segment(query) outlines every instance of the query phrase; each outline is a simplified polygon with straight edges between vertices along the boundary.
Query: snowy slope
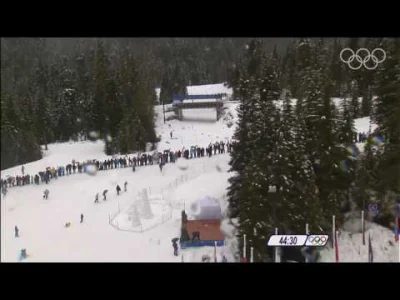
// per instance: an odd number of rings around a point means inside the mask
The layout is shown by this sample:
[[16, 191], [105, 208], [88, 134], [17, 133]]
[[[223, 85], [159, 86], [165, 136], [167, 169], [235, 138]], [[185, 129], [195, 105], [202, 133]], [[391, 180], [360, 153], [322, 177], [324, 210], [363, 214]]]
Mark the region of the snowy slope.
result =
[[[354, 124], [355, 130], [357, 133], [364, 133], [368, 134], [371, 130], [372, 133], [377, 127], [377, 124], [371, 122], [370, 117], [366, 117], [362, 118], [359, 118], [354, 120]], [[356, 143], [356, 144], [358, 148], [361, 152], [365, 150], [364, 149], [365, 143]]]
[[[173, 256], [171, 239], [178, 236], [180, 231], [181, 199], [195, 200], [202, 192], [221, 197], [227, 184], [228, 175], [220, 173], [220, 169], [227, 170], [228, 154], [222, 154], [207, 158], [202, 158], [185, 161], [187, 169], [183, 171], [178, 167], [181, 162], [166, 165], [162, 174], [157, 165], [151, 166], [137, 167], [135, 174], [128, 168], [100, 171], [94, 177], [87, 174], [74, 174], [53, 180], [47, 185], [34, 185], [9, 188], [9, 192], [1, 202], [1, 260], [5, 262], [17, 262], [19, 249], [26, 248], [29, 256], [27, 262], [160, 262], [180, 262], [183, 258]], [[157, 133], [163, 137], [159, 145], [160, 150], [169, 149], [178, 150], [195, 144], [205, 146], [212, 142], [230, 139], [234, 126], [228, 129], [223, 120], [209, 122], [199, 121], [182, 122], [174, 121], [163, 124], [162, 114], [158, 114]], [[141, 233], [118, 230], [109, 224], [109, 218], [120, 209], [130, 207], [144, 187], [152, 191], [152, 197], [162, 199], [166, 194], [169, 199], [164, 199], [172, 208], [172, 219]], [[65, 165], [73, 160], [102, 159], [108, 157], [103, 153], [104, 143], [100, 141], [94, 143], [86, 142], [51, 144], [43, 159], [25, 165], [25, 172], [32, 174], [51, 166]], [[184, 261], [200, 261], [203, 254], [214, 250], [206, 247], [201, 249], [182, 251]], [[107, 201], [100, 200], [100, 204], [94, 204], [95, 193], [101, 193], [105, 188], [109, 190]], [[2, 171], [1, 176], [21, 174], [21, 166]], [[122, 188], [124, 181], [128, 181], [128, 190], [117, 197], [115, 188], [118, 183]], [[184, 174], [192, 175], [194, 179], [179, 186], [175, 185]], [[44, 188], [49, 189], [50, 195], [48, 200], [41, 199]], [[14, 238], [14, 225], [20, 228], [20, 238]], [[213, 120], [212, 111], [205, 111], [202, 116]], [[235, 104], [230, 102], [228, 110], [235, 114]], [[83, 223], [79, 224], [81, 212], [85, 219]], [[170, 129], [174, 132], [173, 140], [169, 137]], [[64, 228], [66, 222], [71, 222], [71, 227]], [[156, 107], [156, 112], [160, 112], [160, 107]], [[163, 195], [157, 195], [163, 189]], [[153, 208], [153, 213], [157, 214], [157, 210]], [[199, 117], [198, 112], [192, 117]]]
[[[74, 159], [77, 161], [81, 161], [91, 159], [104, 159], [107, 157], [103, 152], [105, 145], [102, 141], [93, 142], [87, 141], [81, 141], [83, 142], [57, 143], [48, 145], [48, 150], [43, 150], [44, 157], [39, 161], [28, 163], [24, 165], [25, 169], [25, 174], [35, 174], [40, 171], [43, 171], [47, 167], [64, 166], [69, 163]], [[13, 176], [21, 174], [21, 166], [18, 166], [1, 171], [1, 178], [4, 178], [8, 175]], [[41, 149], [45, 149], [43, 145]]]
[[[359, 118], [354, 120], [354, 124], [355, 126], [356, 132], [363, 132], [368, 133], [370, 129], [370, 124], [371, 126], [371, 132], [373, 132], [377, 127], [377, 125], [376, 124], [370, 121], [370, 117], [362, 117], [364, 118]], [[371, 122], [371, 124], [369, 123]]]
[[[373, 262], [399, 262], [400, 256], [398, 243], [394, 242], [394, 233], [388, 229], [374, 223], [370, 224], [366, 223], [366, 228], [368, 228], [365, 233], [365, 245], [362, 244], [362, 233], [351, 233], [347, 231], [342, 231], [338, 239], [339, 257], [339, 262], [368, 262], [368, 237], [371, 236], [371, 240], [373, 255]], [[335, 254], [331, 246], [327, 246], [324, 251], [321, 251], [321, 262], [335, 262]], [[359, 224], [361, 224], [361, 220], [359, 220]]]
[[[156, 106], [155, 111], [158, 117], [156, 121], [156, 128], [157, 134], [161, 136], [161, 141], [159, 144], [159, 149], [182, 149], [182, 147], [189, 147], [193, 145], [206, 146], [211, 142], [220, 141], [225, 141], [231, 138], [235, 130], [235, 126], [229, 127], [229, 124], [235, 125], [235, 121], [237, 117], [236, 109], [239, 103], [237, 102], [225, 103], [225, 115], [216, 123], [216, 113], [215, 109], [191, 109], [183, 110], [183, 115], [184, 121], [173, 120], [167, 121], [164, 125], [162, 106]], [[172, 130], [172, 139], [169, 137]]]

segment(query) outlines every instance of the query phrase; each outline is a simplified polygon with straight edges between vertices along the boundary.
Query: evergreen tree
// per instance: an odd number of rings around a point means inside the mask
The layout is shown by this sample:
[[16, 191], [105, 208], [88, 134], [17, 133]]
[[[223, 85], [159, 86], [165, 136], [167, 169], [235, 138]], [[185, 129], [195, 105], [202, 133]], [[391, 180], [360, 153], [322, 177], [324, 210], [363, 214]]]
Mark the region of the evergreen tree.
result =
[[[376, 62], [372, 58], [365, 62], [366, 67], [362, 67], [362, 68], [358, 70], [359, 76], [358, 82], [359, 91], [359, 95], [362, 97], [361, 112], [362, 117], [366, 117], [371, 115], [372, 110], [372, 91], [377, 70], [376, 68]], [[366, 38], [364, 42], [364, 48], [369, 50], [371, 54], [374, 52], [374, 55], [380, 60], [384, 58], [382, 53], [378, 51], [374, 51], [379, 47], [379, 42], [380, 38]], [[360, 54], [365, 54], [367, 53], [360, 52]]]
[[[230, 185], [228, 189], [229, 214], [232, 219], [237, 219], [238, 226], [237, 231], [239, 242], [243, 235], [250, 232], [252, 237], [254, 235], [253, 228], [251, 221], [251, 214], [252, 210], [249, 206], [251, 203], [252, 195], [250, 194], [251, 188], [251, 177], [252, 172], [247, 172], [250, 165], [251, 157], [254, 144], [250, 135], [251, 125], [254, 118], [255, 107], [252, 103], [256, 90], [256, 86], [254, 80], [245, 79], [241, 79], [239, 88], [241, 96], [243, 97], [238, 109], [238, 125], [233, 137], [233, 153], [231, 151], [230, 170], [234, 175], [228, 179]], [[242, 246], [242, 241], [238, 243]]]
[[372, 139], [370, 137], [365, 144], [364, 151], [359, 154], [356, 167], [355, 178], [355, 183], [353, 189], [352, 198], [356, 207], [360, 209], [367, 209], [369, 203], [377, 203], [378, 199], [377, 195], [378, 186], [380, 179], [380, 172], [378, 168], [379, 159], [372, 143]]
[[86, 136], [85, 130], [89, 127], [87, 115], [88, 115], [88, 109], [90, 101], [91, 90], [90, 85], [90, 76], [88, 71], [89, 65], [88, 59], [84, 53], [76, 52], [73, 57], [73, 62], [75, 66], [75, 83], [73, 84], [76, 90], [76, 98], [75, 96], [76, 104], [79, 108], [77, 109], [76, 130], [79, 134]]
[[168, 81], [170, 80], [169, 75], [170, 74], [166, 73], [163, 78], [161, 83], [160, 96], [160, 103], [164, 105], [164, 104], [168, 104], [172, 102], [173, 98], [172, 84]]
[[38, 137], [40, 142], [44, 144], [47, 151], [47, 145], [51, 138], [50, 130], [50, 114], [48, 101], [49, 97], [49, 87], [48, 83], [49, 79], [49, 75], [47, 68], [39, 61], [35, 72], [35, 76], [36, 80], [31, 83], [35, 88], [33, 95], [36, 105], [33, 112], [34, 114], [36, 134]]
[[307, 74], [309, 74], [313, 63], [313, 59], [316, 59], [311, 56], [313, 55], [312, 46], [311, 40], [302, 38], [297, 41], [293, 46], [293, 53], [294, 57], [292, 60], [293, 67], [292, 65], [292, 77], [291, 82], [292, 86], [291, 91], [293, 96], [298, 99], [304, 98], [305, 89], [306, 83], [302, 83], [307, 79]]
[[399, 39], [383, 39], [380, 48], [385, 49], [386, 53], [386, 59], [381, 65], [377, 72], [376, 93], [378, 97], [376, 100], [376, 113], [374, 118], [378, 126], [377, 134], [384, 137], [384, 143], [383, 152], [379, 159], [379, 168], [382, 172], [380, 179], [379, 187], [378, 191], [381, 195], [381, 199], [386, 199], [385, 204], [387, 204], [400, 196], [400, 161], [399, 157], [400, 147], [400, 63], [400, 44]]
[[349, 108], [349, 112], [352, 119], [360, 117], [359, 116], [359, 94], [360, 96], [358, 84], [356, 81], [354, 81], [350, 83], [351, 87], [351, 104]]
[[341, 52], [343, 48], [339, 40], [335, 38], [332, 47], [332, 52], [330, 66], [330, 78], [332, 79], [334, 87], [334, 95], [337, 97], [341, 97], [344, 93], [343, 88], [343, 84], [346, 80], [346, 76], [345, 65], [340, 59], [340, 52]]
[[310, 160], [306, 150], [306, 128], [303, 116], [296, 117], [294, 111], [290, 98], [290, 94], [286, 94], [283, 104], [282, 118], [280, 124], [280, 134], [277, 152], [278, 154], [277, 158], [280, 178], [279, 179], [281, 188], [280, 215], [280, 226], [287, 233], [300, 233], [304, 231], [305, 224], [308, 223], [311, 232], [318, 232], [322, 219], [321, 209], [318, 197], [318, 189], [315, 180], [315, 174]]
[[248, 151], [252, 148], [252, 142], [249, 136], [249, 125], [252, 119], [252, 115], [254, 111], [254, 107], [251, 106], [251, 101], [249, 99], [254, 91], [255, 87], [250, 86], [250, 80], [241, 79], [240, 92], [243, 96], [243, 99], [240, 104], [238, 110], [238, 125], [233, 137], [233, 152], [231, 152], [230, 169], [231, 172], [235, 172], [233, 176], [229, 179], [230, 185], [228, 189], [228, 193], [230, 213], [231, 218], [237, 218], [239, 210], [241, 189], [243, 184], [243, 174], [245, 167], [248, 163], [249, 155]]
[[371, 116], [372, 112], [372, 95], [371, 90], [372, 90], [371, 86], [368, 86], [368, 88], [364, 90], [361, 96], [362, 98], [361, 106], [361, 110], [360, 117], [367, 117]]
[[138, 116], [133, 108], [127, 111], [122, 119], [118, 135], [118, 148], [120, 153], [123, 154], [131, 153], [135, 151], [144, 151], [146, 142], [144, 134], [144, 130], [142, 126]]
[[109, 74], [107, 56], [104, 48], [103, 41], [98, 40], [96, 44], [96, 51], [94, 65], [93, 80], [94, 90], [92, 107], [90, 108], [91, 112], [91, 122], [93, 129], [98, 131], [104, 136], [107, 130], [105, 126], [106, 95], [106, 91], [108, 75]]
[[228, 86], [232, 88], [233, 92], [232, 98], [235, 99], [241, 99], [241, 96], [239, 92], [239, 86], [241, 77], [243, 72], [243, 68], [241, 59], [239, 59], [233, 67], [228, 74], [229, 76], [227, 81], [228, 85]]
[[290, 90], [292, 95], [296, 98], [299, 96], [298, 93], [298, 86], [296, 80], [296, 68], [295, 45], [296, 44], [292, 43], [291, 44], [287, 46], [286, 53], [282, 60], [282, 72], [283, 70], [282, 80], [283, 86], [287, 87], [288, 90]]
[[2, 98], [1, 113], [2, 113], [1, 120], [1, 165], [3, 169], [8, 168], [20, 163], [22, 164], [42, 158], [40, 147], [32, 130], [29, 126], [29, 122], [21, 117], [19, 111], [15, 108], [14, 100], [11, 96], [7, 96], [6, 99]]
[[[236, 133], [237, 142], [232, 158], [236, 160], [231, 164], [233, 170], [237, 171], [238, 175], [233, 177], [230, 181], [232, 185], [229, 190], [230, 202], [230, 207], [234, 209], [239, 219], [239, 246], [242, 242], [241, 235], [246, 234], [254, 248], [254, 256], [256, 261], [270, 261], [269, 255], [265, 245], [265, 241], [279, 222], [279, 193], [271, 193], [270, 188], [279, 189], [276, 168], [277, 128], [276, 124], [279, 120], [279, 113], [273, 103], [279, 93], [277, 74], [271, 61], [255, 48], [249, 47], [250, 52], [247, 58], [250, 67], [247, 68], [247, 79], [242, 81], [241, 92], [243, 100], [239, 113], [241, 125]], [[262, 63], [261, 68], [253, 63], [260, 58]]]
[[329, 228], [329, 221], [333, 213], [337, 214], [342, 203], [347, 200], [346, 196], [349, 183], [347, 170], [344, 170], [340, 167], [346, 157], [346, 153], [344, 148], [339, 146], [339, 137], [337, 121], [338, 119], [334, 112], [331, 101], [332, 93], [332, 86], [327, 75], [326, 60], [322, 59], [326, 53], [319, 55], [318, 48], [312, 48], [313, 56], [313, 61], [311, 66], [307, 68], [302, 87], [304, 91], [305, 99], [302, 103], [303, 107], [301, 110], [305, 115], [307, 131], [307, 143], [306, 148], [312, 162], [316, 177], [316, 183], [318, 187], [318, 193], [323, 213], [323, 217], [325, 225], [321, 228]]
[[340, 105], [342, 110], [342, 118], [338, 121], [339, 126], [339, 130], [338, 134], [339, 138], [339, 142], [345, 146], [345, 147], [349, 146], [354, 143], [354, 138], [356, 134], [354, 124], [354, 110], [353, 106], [354, 102], [354, 99], [349, 100], [349, 98], [344, 97], [341, 101]]
[[261, 61], [263, 54], [261, 51], [261, 42], [258, 40], [253, 40], [247, 48], [245, 60], [245, 64], [241, 73], [237, 90], [238, 93], [241, 97], [241, 103], [238, 110], [238, 126], [233, 138], [235, 142], [234, 146], [234, 150], [231, 154], [231, 162], [230, 160], [231, 171], [237, 172], [237, 176], [233, 176], [229, 180], [231, 184], [228, 193], [230, 205], [230, 213], [232, 218], [236, 218], [239, 210], [239, 202], [242, 185], [245, 182], [243, 177], [245, 168], [248, 164], [250, 157], [250, 152], [255, 146], [251, 136], [252, 132], [249, 131], [250, 125], [253, 121], [253, 117], [256, 108], [253, 102], [259, 89], [257, 86], [259, 78], [261, 74], [261, 66], [256, 64]]
[[106, 106], [107, 108], [105, 114], [106, 125], [107, 127], [106, 131], [108, 134], [106, 140], [108, 144], [106, 148], [108, 153], [112, 154], [116, 148], [115, 142], [119, 128], [119, 125], [121, 121], [123, 116], [123, 112], [121, 104], [120, 95], [115, 80], [112, 78], [108, 80], [106, 90]]
[[261, 76], [261, 69], [263, 58], [263, 44], [261, 40], [259, 39], [253, 39], [249, 44], [245, 56], [247, 68], [247, 72], [248, 76], [253, 76], [256, 80], [260, 78]]

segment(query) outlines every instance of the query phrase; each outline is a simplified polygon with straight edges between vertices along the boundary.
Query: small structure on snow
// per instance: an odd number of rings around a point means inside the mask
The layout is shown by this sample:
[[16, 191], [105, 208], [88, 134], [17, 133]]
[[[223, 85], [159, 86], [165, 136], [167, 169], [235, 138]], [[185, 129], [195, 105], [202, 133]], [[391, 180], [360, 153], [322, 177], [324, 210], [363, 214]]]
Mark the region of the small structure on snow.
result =
[[143, 191], [140, 195], [140, 197], [138, 200], [138, 206], [139, 212], [141, 217], [146, 219], [150, 219], [154, 217], [149, 200], [147, 189], [143, 189]]
[[209, 196], [204, 196], [193, 203], [191, 207], [192, 213], [196, 220], [220, 220], [222, 216], [222, 212], [221, 207], [218, 200]]
[[223, 246], [224, 242], [224, 236], [220, 229], [221, 225], [222, 211], [219, 203], [217, 199], [208, 196], [204, 196], [195, 202], [191, 207], [193, 216], [194, 216], [195, 220], [188, 220], [185, 211], [182, 212], [181, 237], [180, 242], [181, 250], [189, 247], [216, 246]]
[[141, 225], [141, 223], [138, 211], [136, 205], [133, 205], [129, 213], [129, 219], [131, 222], [132, 227], [137, 227]]

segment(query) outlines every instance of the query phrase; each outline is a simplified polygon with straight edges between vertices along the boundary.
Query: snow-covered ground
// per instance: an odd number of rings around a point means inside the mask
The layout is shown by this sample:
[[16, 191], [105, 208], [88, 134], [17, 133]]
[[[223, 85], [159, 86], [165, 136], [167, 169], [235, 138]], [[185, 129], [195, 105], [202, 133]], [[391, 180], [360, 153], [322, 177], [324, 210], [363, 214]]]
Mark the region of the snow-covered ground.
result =
[[378, 126], [374, 123], [370, 121], [370, 117], [362, 117], [364, 118], [359, 118], [354, 120], [354, 122], [355, 128], [357, 133], [362, 132], [368, 133], [370, 129], [372, 133], [377, 127]]
[[[163, 115], [162, 106], [156, 106], [155, 110], [158, 117], [156, 121], [156, 127], [157, 135], [161, 136], [161, 141], [158, 145], [159, 149], [182, 149], [182, 147], [188, 147], [196, 145], [203, 146], [207, 146], [210, 142], [225, 141], [231, 138], [234, 132], [237, 115], [236, 109], [239, 104], [236, 102], [225, 103], [225, 115], [216, 123], [216, 113], [215, 109], [191, 109], [183, 110], [183, 115], [184, 121], [172, 120], [163, 123]], [[173, 112], [165, 114], [169, 115], [174, 113]], [[170, 135], [172, 131], [172, 140]]]
[[[53, 179], [48, 185], [33, 185], [9, 188], [9, 192], [1, 201], [1, 262], [17, 262], [20, 249], [25, 248], [29, 256], [25, 262], [181, 262], [182, 256], [174, 257], [171, 240], [180, 235], [180, 221], [183, 198], [188, 206], [204, 193], [222, 200], [227, 184], [229, 154], [221, 154], [216, 156], [187, 160], [180, 159], [176, 164], [167, 164], [161, 174], [157, 165], [137, 168], [135, 173], [129, 168], [100, 171], [94, 176], [83, 173]], [[157, 147], [161, 150], [168, 149], [176, 150], [195, 145], [206, 146], [211, 142], [230, 139], [235, 126], [229, 127], [225, 124], [233, 119], [216, 121], [212, 111], [186, 111], [185, 115], [192, 120], [181, 122], [174, 120], [163, 124], [162, 107], [155, 107], [158, 117], [156, 122], [158, 134], [163, 138]], [[48, 167], [64, 165], [74, 160], [101, 159], [108, 157], [103, 153], [104, 143], [100, 141], [94, 142], [85, 142], [50, 144], [43, 159], [25, 165], [25, 174], [34, 174]], [[143, 232], [134, 232], [126, 222], [127, 213], [143, 189], [148, 189], [153, 219], [141, 219], [142, 223], [149, 223]], [[202, 254], [213, 253], [213, 248], [206, 247], [199, 249], [182, 249], [183, 261], [201, 261]], [[1, 178], [21, 174], [21, 166], [1, 171]], [[108, 222], [112, 216], [120, 220], [120, 226], [127, 230], [118, 230]], [[129, 182], [126, 191], [117, 196], [115, 188], [118, 183], [122, 188], [125, 181]], [[234, 117], [236, 103], [227, 103], [227, 110]], [[42, 200], [42, 194], [45, 187], [50, 191], [49, 200]], [[20, 230], [20, 238], [14, 238], [14, 228], [17, 224]], [[101, 194], [104, 189], [108, 189], [107, 201], [103, 201]], [[94, 204], [95, 193], [100, 193], [100, 204]], [[80, 224], [80, 214], [84, 214], [84, 222]], [[66, 222], [71, 222], [71, 227], [65, 228]], [[186, 173], [189, 180], [181, 180]], [[197, 123], [194, 118], [201, 118]], [[173, 131], [172, 140], [169, 134]], [[217, 249], [219, 257], [221, 249]], [[163, 220], [168, 214], [168, 220]]]
[[[399, 262], [400, 256], [398, 243], [395, 242], [394, 237], [394, 233], [388, 229], [376, 224], [366, 222], [365, 241], [365, 246], [362, 242], [361, 225], [361, 219], [359, 219], [357, 223], [360, 228], [355, 234], [353, 230], [349, 231], [342, 231], [338, 238], [339, 258], [339, 262], [368, 262], [368, 238], [371, 237], [371, 242], [374, 262]], [[321, 253], [321, 261], [326, 262], [335, 262], [335, 253], [331, 246], [327, 246]]]
[[[377, 127], [377, 125], [375, 123], [371, 122], [370, 117], [362, 117], [364, 118], [359, 118], [354, 120], [354, 126], [357, 133], [364, 133], [368, 134], [371, 130], [372, 133]], [[365, 143], [356, 143], [357, 146], [360, 151], [364, 151], [364, 147]]]
[[[181, 211], [184, 206], [190, 217], [192, 203], [202, 196], [207, 195], [217, 198], [224, 210], [227, 206], [225, 195], [229, 176], [228, 169], [229, 153], [215, 156], [189, 160], [180, 160], [175, 164], [167, 164], [162, 173], [156, 165], [137, 168], [134, 174], [130, 168], [101, 171], [93, 176], [86, 174], [76, 174], [52, 180], [48, 185], [34, 185], [10, 188], [8, 193], [1, 201], [1, 262], [17, 262], [19, 250], [25, 248], [28, 254], [27, 262], [182, 262], [199, 262], [205, 253], [213, 258], [214, 248], [210, 247], [182, 250], [180, 257], [174, 257], [171, 239], [179, 236]], [[156, 130], [161, 139], [158, 145], [159, 150], [169, 149], [176, 150], [189, 147], [193, 145], [205, 146], [212, 142], [231, 139], [236, 123], [236, 102], [227, 102], [224, 116], [216, 123], [215, 109], [184, 110], [184, 121], [171, 120], [163, 123], [162, 106], [156, 106]], [[34, 174], [48, 167], [64, 165], [74, 160], [79, 161], [90, 159], [105, 159], [104, 142], [86, 142], [50, 144], [43, 159], [25, 165], [25, 173]], [[376, 261], [397, 261], [396, 246], [391, 246], [388, 241], [393, 240], [393, 234], [388, 229], [372, 224], [366, 233], [371, 235]], [[340, 237], [340, 261], [367, 261], [366, 246], [361, 246], [360, 234], [355, 233], [350, 237], [344, 229]], [[130, 217], [133, 206], [145, 188], [148, 192], [150, 208], [154, 218], [140, 219], [145, 228], [135, 231]], [[203, 87], [190, 87], [188, 93], [224, 93], [220, 84]], [[356, 120], [357, 132], [368, 132], [369, 120], [365, 118]], [[1, 177], [21, 174], [21, 166], [1, 171]], [[105, 188], [109, 190], [106, 202], [100, 197], [100, 203], [94, 204], [95, 193], [101, 193]], [[330, 248], [322, 252], [322, 261], [332, 261], [334, 256]], [[126, 191], [117, 196], [115, 189], [118, 183], [122, 188], [125, 181], [129, 182]], [[217, 257], [220, 261], [222, 250], [230, 261], [232, 256], [226, 248], [217, 248]], [[50, 193], [48, 201], [41, 198], [44, 188], [49, 188]], [[223, 230], [228, 236], [232, 234], [228, 225], [223, 221]], [[14, 238], [14, 225], [20, 228], [20, 238]], [[84, 222], [80, 224], [80, 214], [84, 214]], [[235, 247], [234, 243], [227, 241], [228, 247]], [[71, 221], [71, 226], [67, 228], [63, 225]]]

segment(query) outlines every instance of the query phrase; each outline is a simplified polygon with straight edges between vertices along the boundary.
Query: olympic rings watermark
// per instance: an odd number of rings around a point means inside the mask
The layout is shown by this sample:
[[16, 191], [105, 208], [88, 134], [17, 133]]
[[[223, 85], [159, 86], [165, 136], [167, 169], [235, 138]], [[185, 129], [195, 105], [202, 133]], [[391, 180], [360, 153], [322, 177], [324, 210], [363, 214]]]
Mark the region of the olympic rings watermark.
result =
[[[363, 66], [368, 70], [373, 70], [377, 68], [379, 64], [383, 62], [386, 58], [386, 52], [380, 48], [376, 48], [371, 52], [366, 48], [360, 48], [355, 52], [349, 48], [343, 48], [340, 53], [340, 58], [343, 62], [347, 64], [350, 69], [355, 70], [359, 69]], [[345, 52], [350, 52], [351, 55], [346, 59], [342, 57]], [[360, 51], [366, 53], [366, 56], [363, 58], [359, 55]], [[376, 55], [376, 52], [380, 52], [382, 56], [380, 60]], [[372, 66], [367, 62], [372, 61]], [[353, 63], [354, 59], [356, 62], [355, 66]]]
[[327, 241], [327, 237], [323, 236], [320, 236], [316, 235], [314, 236], [309, 236], [308, 241], [311, 245], [312, 246], [321, 246], [325, 245]]

